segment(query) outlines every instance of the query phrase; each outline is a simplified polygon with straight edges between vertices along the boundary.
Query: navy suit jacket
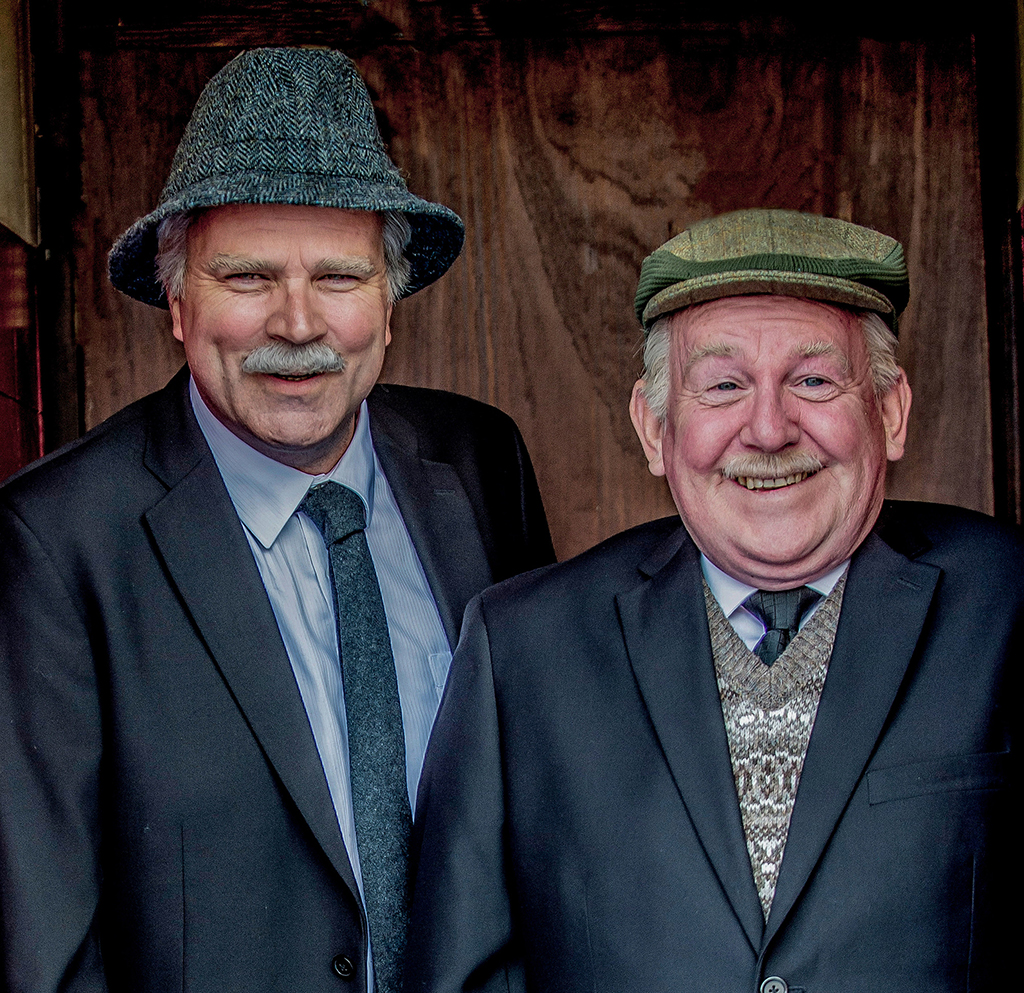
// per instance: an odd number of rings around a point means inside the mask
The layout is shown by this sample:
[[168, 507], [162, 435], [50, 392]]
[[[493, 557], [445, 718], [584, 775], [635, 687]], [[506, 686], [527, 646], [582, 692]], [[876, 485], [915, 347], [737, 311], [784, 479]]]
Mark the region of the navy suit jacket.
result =
[[1024, 631], [1024, 553], [1020, 536], [975, 513], [921, 504], [890, 504], [851, 563], [830, 666], [806, 756], [770, 917], [764, 921], [748, 859], [713, 664], [698, 551], [676, 518], [651, 523], [616, 537], [571, 561], [499, 584], [471, 603], [427, 756], [414, 831], [421, 850], [407, 963], [408, 990], [419, 993], [509, 989], [556, 993], [678, 993], [683, 990], [755, 993], [766, 977], [781, 977], [791, 993], [931, 993], [998, 989], [1016, 954], [1009, 942], [1020, 832], [1010, 814], [1011, 732], [1019, 713], [1018, 675]]
[[[166, 389], [131, 406], [70, 447], [15, 476], [0, 491], [0, 902], [3, 990], [35, 993], [54, 991], [300, 991], [365, 989], [365, 924], [352, 873], [310, 728], [265, 589], [237, 516], [188, 402], [186, 369]], [[426, 572], [450, 641], [454, 646], [466, 600], [492, 582], [554, 559], [528, 453], [511, 419], [483, 403], [435, 391], [378, 385], [369, 398], [374, 444]], [[355, 963], [352, 979], [341, 980], [332, 967], [336, 955]]]

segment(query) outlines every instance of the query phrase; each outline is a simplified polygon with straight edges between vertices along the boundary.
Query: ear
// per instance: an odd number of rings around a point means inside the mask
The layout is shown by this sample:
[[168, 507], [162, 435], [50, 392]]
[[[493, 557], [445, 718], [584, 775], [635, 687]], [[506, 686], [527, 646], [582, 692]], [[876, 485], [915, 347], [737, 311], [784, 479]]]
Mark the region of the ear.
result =
[[390, 323], [394, 307], [394, 303], [388, 303], [385, 320], [385, 333], [384, 340], [385, 348], [390, 345], [392, 338]]
[[184, 340], [181, 321], [181, 307], [180, 300], [176, 299], [169, 299], [169, 308], [172, 319], [172, 332], [175, 338], [181, 342], [185, 341]]
[[912, 392], [904, 370], [900, 369], [899, 379], [889, 391], [879, 399], [886, 440], [886, 452], [888, 460], [895, 461], [901, 458], [904, 452], [910, 407], [912, 402]]
[[655, 476], [663, 476], [665, 471], [662, 449], [665, 424], [663, 420], [652, 411], [643, 392], [645, 381], [639, 378], [634, 385], [630, 402], [630, 413], [632, 422], [646, 456], [651, 474]]

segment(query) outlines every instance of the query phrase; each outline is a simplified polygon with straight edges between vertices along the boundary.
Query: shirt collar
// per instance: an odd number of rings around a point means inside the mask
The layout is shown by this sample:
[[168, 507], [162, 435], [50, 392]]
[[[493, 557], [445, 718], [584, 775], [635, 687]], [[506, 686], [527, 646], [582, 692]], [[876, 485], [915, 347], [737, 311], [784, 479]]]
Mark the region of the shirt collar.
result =
[[355, 491], [364, 502], [368, 527], [372, 518], [375, 474], [375, 457], [369, 427], [369, 416], [365, 399], [359, 408], [353, 438], [337, 464], [328, 473], [313, 475], [279, 462], [257, 451], [228, 430], [209, 409], [198, 392], [194, 380], [190, 380], [190, 395], [193, 411], [212, 453], [239, 518], [264, 548], [270, 548], [311, 487], [327, 481], [337, 482]]
[[[731, 616], [747, 597], [757, 589], [730, 576], [715, 565], [702, 552], [701, 565], [705, 580], [726, 617]], [[849, 558], [823, 576], [805, 585], [825, 596], [829, 595], [849, 564]]]

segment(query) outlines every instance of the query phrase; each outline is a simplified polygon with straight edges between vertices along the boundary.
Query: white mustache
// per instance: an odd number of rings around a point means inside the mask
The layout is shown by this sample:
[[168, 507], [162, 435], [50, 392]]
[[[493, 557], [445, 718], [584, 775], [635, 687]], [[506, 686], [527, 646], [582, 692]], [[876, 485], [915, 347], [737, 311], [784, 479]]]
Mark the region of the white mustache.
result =
[[244, 373], [286, 376], [301, 376], [344, 371], [347, 363], [344, 357], [322, 342], [311, 342], [300, 345], [290, 345], [279, 341], [255, 348], [243, 361], [241, 368]]
[[729, 479], [745, 478], [780, 479], [799, 474], [812, 474], [823, 468], [823, 463], [815, 456], [805, 453], [789, 453], [785, 454], [764, 453], [758, 454], [734, 456], [728, 459], [720, 468], [722, 475]]

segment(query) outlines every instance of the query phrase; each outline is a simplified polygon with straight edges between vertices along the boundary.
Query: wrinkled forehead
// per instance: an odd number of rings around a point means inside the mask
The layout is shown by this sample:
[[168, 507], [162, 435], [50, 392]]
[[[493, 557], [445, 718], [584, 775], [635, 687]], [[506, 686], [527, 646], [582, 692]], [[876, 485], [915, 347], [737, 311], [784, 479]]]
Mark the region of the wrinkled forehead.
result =
[[847, 368], [867, 353], [857, 316], [851, 309], [801, 298], [761, 295], [722, 298], [678, 310], [667, 319], [677, 360], [688, 366], [705, 357], [740, 355], [751, 357], [770, 350], [774, 354], [790, 354], [794, 356], [832, 355]]

